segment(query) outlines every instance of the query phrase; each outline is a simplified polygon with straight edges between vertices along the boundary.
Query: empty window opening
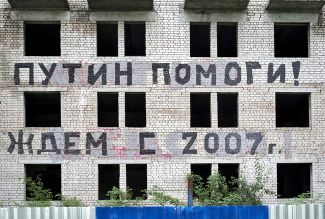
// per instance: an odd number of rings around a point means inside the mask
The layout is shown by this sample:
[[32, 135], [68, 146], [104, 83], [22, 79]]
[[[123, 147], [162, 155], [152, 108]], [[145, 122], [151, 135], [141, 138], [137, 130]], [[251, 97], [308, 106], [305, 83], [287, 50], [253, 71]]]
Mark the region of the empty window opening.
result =
[[25, 100], [25, 111], [26, 127], [61, 127], [61, 115], [60, 92], [45, 92], [47, 93], [39, 92], [24, 92]]
[[237, 37], [238, 33], [237, 28], [237, 23], [218, 23], [217, 26], [217, 52], [218, 57], [237, 57]]
[[119, 126], [118, 119], [118, 93], [98, 93], [98, 126], [101, 127], [117, 127]]
[[[53, 196], [53, 200], [59, 200], [59, 196], [55, 196], [61, 194], [61, 165], [53, 164], [27, 164], [26, 163], [25, 168], [26, 177], [30, 177], [31, 179], [36, 180], [38, 176], [44, 185], [43, 189], [49, 189]], [[31, 196], [30, 191], [29, 193], [26, 186], [26, 198], [31, 198]]]
[[229, 190], [232, 191], [237, 187], [237, 185], [232, 183], [233, 179], [238, 179], [239, 177], [239, 164], [218, 164], [218, 171], [221, 175], [225, 177]]
[[125, 56], [146, 56], [146, 29], [145, 22], [139, 22], [133, 23], [125, 23]]
[[191, 164], [191, 173], [200, 176], [202, 178], [202, 182], [205, 184], [207, 183], [208, 179], [208, 178], [211, 174], [212, 170], [212, 165], [210, 164]]
[[309, 32], [309, 24], [293, 24], [279, 23], [275, 23], [274, 26], [274, 31], [275, 53], [275, 57], [308, 57], [308, 47], [309, 36], [308, 38]]
[[126, 166], [127, 188], [130, 188], [132, 191], [132, 198], [134, 199], [138, 197], [142, 197], [146, 200], [145, 193], [143, 190], [147, 189], [147, 165], [145, 164], [127, 164]]
[[194, 22], [190, 23], [190, 56], [193, 57], [210, 57], [210, 23], [197, 23]]
[[310, 93], [276, 93], [276, 127], [309, 127], [309, 105]]
[[118, 56], [118, 24], [116, 23], [97, 23], [97, 56]]
[[125, 123], [126, 127], [145, 127], [146, 125], [146, 98], [145, 93], [125, 93]]
[[298, 197], [300, 194], [305, 193], [310, 193], [311, 191], [311, 170], [312, 164], [308, 163], [296, 163], [294, 164], [277, 164], [277, 184], [278, 198], [291, 198]]
[[60, 39], [60, 23], [31, 23], [27, 22], [25, 25], [25, 54], [27, 56], [61, 56]]
[[107, 196], [107, 193], [113, 189], [113, 187], [115, 187], [119, 188], [120, 169], [118, 164], [105, 164], [103, 165], [98, 165], [98, 196], [99, 200], [105, 200], [109, 199], [109, 196]]
[[191, 93], [190, 95], [191, 115], [191, 127], [211, 127], [211, 118], [210, 99], [210, 93]]
[[218, 93], [218, 97], [217, 95], [218, 101], [218, 127], [238, 127], [238, 94], [236, 93]]

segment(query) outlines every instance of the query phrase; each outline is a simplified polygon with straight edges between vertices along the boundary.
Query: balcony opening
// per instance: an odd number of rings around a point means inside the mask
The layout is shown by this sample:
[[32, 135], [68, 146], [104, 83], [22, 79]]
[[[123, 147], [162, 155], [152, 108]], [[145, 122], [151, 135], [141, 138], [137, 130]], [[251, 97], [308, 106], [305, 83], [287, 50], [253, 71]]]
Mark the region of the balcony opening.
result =
[[276, 127], [309, 127], [309, 109], [310, 93], [276, 93]]
[[312, 164], [308, 163], [296, 163], [294, 164], [277, 164], [277, 184], [278, 198], [294, 198], [304, 193], [308, 196], [311, 191], [311, 172]]
[[211, 116], [210, 93], [191, 93], [190, 96], [190, 101], [191, 109], [190, 107], [191, 113], [191, 119], [190, 124], [191, 122], [191, 127], [211, 127]]
[[118, 93], [98, 93], [98, 126], [101, 127], [118, 127], [119, 125], [118, 112]]
[[61, 109], [60, 92], [24, 92], [25, 102], [25, 117], [26, 127], [61, 127]]
[[238, 179], [239, 177], [239, 164], [218, 164], [218, 171], [221, 175], [225, 177], [228, 187], [230, 191], [235, 191], [233, 190], [239, 186], [236, 184], [230, 183], [234, 180], [232, 179]]
[[118, 164], [101, 164], [99, 165], [98, 166], [98, 199], [101, 200], [105, 200], [109, 199], [109, 196], [107, 196], [107, 193], [113, 189], [113, 187], [115, 187], [119, 188], [120, 169]]
[[275, 57], [308, 57], [309, 41], [309, 24], [296, 24], [278, 23], [274, 23], [274, 33], [275, 53]]
[[190, 22], [190, 56], [193, 57], [210, 57], [210, 23], [209, 23]]
[[118, 56], [118, 24], [116, 23], [97, 23], [97, 56], [101, 56], [106, 57], [104, 56], [111, 57]]
[[218, 93], [218, 97], [217, 95], [218, 101], [218, 127], [238, 127], [238, 94], [236, 93]]
[[26, 22], [24, 26], [25, 44], [25, 56], [61, 56], [61, 50], [60, 45], [61, 41], [60, 36], [60, 23], [48, 23], [44, 22], [40, 23], [30, 22]]
[[126, 127], [146, 127], [146, 97], [145, 93], [125, 93], [125, 123]]
[[218, 57], [236, 57], [238, 56], [237, 51], [237, 37], [238, 33], [237, 28], [237, 23], [218, 23], [217, 26], [217, 53]]
[[127, 188], [130, 188], [132, 191], [132, 198], [135, 199], [138, 197], [141, 198], [146, 199], [145, 192], [142, 191], [146, 189], [147, 189], [147, 165], [145, 164], [127, 164], [126, 166]]
[[[26, 164], [25, 167], [25, 173], [26, 177], [30, 178], [33, 180], [37, 180], [35, 179], [39, 178], [43, 184], [43, 188], [46, 189], [50, 190], [53, 196], [53, 200], [58, 200], [61, 198], [58, 196], [56, 196], [61, 194], [61, 165], [53, 164]], [[28, 191], [26, 186], [26, 198], [32, 198], [32, 194]]]
[[125, 34], [125, 56], [146, 56], [146, 27], [145, 22], [136, 22], [128, 23], [129, 22], [125, 23], [125, 30], [124, 28]]

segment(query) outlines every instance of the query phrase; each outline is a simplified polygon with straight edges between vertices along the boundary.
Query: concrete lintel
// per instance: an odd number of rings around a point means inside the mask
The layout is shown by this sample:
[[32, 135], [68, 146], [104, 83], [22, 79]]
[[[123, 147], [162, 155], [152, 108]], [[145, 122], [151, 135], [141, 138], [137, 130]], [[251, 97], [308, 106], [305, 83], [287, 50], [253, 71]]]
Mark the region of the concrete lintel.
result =
[[240, 12], [231, 12], [227, 13], [223, 12], [207, 13], [201, 13], [193, 11], [186, 11], [185, 10], [184, 15], [181, 19], [186, 22], [245, 22], [246, 18], [246, 13]]
[[186, 160], [186, 163], [191, 164], [210, 164], [208, 163], [215, 164], [223, 164], [227, 163], [232, 164], [243, 163], [243, 160], [240, 158], [235, 158], [237, 159], [230, 158], [232, 159], [227, 160], [229, 159], [190, 159]]
[[232, 88], [218, 87], [204, 88], [195, 87], [191, 88], [186, 88], [184, 89], [188, 92], [239, 92], [243, 91], [243, 88]]
[[107, 87], [104, 87], [100, 88], [94, 88], [93, 91], [100, 92], [150, 92], [151, 90], [150, 88], [146, 88], [140, 87], [142, 88], [132, 87], [109, 87], [105, 88]]
[[318, 159], [316, 158], [303, 158], [305, 159], [298, 158], [295, 158], [291, 159], [275, 159], [271, 160], [271, 163], [285, 163], [287, 164], [294, 163], [292, 164], [297, 163], [317, 163], [318, 161]]
[[64, 162], [60, 160], [38, 160], [32, 159], [34, 160], [29, 160], [19, 159], [19, 163], [22, 164], [61, 164]]
[[312, 12], [316, 13], [320, 12], [325, 3], [325, 0], [271, 0], [266, 9], [272, 12], [291, 12], [295, 13], [300, 12]]
[[272, 13], [268, 12], [265, 14], [265, 18], [264, 21], [273, 23], [276, 22], [302, 23], [306, 23], [317, 24], [319, 21], [319, 14], [311, 13], [290, 13], [276, 12]]
[[97, 12], [91, 12], [90, 16], [90, 20], [93, 21], [126, 21], [130, 20], [135, 21], [154, 21], [155, 19], [155, 13], [153, 12], [144, 11], [128, 12], [107, 12], [99, 11]]
[[68, 88], [66, 87], [18, 87], [18, 91], [27, 92], [64, 92], [68, 91]]
[[12, 20], [21, 21], [62, 21], [69, 20], [70, 18], [70, 12], [68, 11], [11, 11], [11, 16]]
[[220, 11], [242, 11], [246, 10], [249, 2], [249, 0], [185, 0], [184, 10], [185, 9], [190, 10], [194, 10], [215, 11], [213, 10]]
[[89, 9], [93, 11], [152, 11], [153, 9], [153, 0], [88, 0]]
[[67, 0], [8, 0], [8, 1], [11, 6], [12, 10], [22, 11], [26, 10], [31, 11], [31, 10], [44, 11], [53, 11], [51, 10], [58, 11], [67, 11], [69, 10], [69, 6]]
[[293, 87], [291, 88], [271, 88], [270, 87], [269, 92], [290, 93], [295, 93], [299, 92], [304, 93], [318, 93], [322, 90], [319, 88], [306, 87], [302, 87], [296, 88], [297, 87]]
[[151, 160], [127, 160], [123, 159], [125, 160], [94, 160], [94, 164], [146, 164], [151, 163]]

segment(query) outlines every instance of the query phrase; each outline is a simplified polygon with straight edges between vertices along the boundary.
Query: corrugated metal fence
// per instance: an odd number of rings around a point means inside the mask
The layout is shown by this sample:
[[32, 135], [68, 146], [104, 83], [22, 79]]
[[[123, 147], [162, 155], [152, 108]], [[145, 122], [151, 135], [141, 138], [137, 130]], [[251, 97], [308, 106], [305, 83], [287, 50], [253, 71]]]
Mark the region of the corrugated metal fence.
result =
[[198, 206], [192, 207], [97, 207], [69, 208], [49, 207], [51, 208], [0, 208], [0, 219], [213, 219], [294, 219], [325, 219], [325, 204], [313, 204], [309, 205], [281, 205], [259, 206], [240, 206], [220, 207], [202, 207]]

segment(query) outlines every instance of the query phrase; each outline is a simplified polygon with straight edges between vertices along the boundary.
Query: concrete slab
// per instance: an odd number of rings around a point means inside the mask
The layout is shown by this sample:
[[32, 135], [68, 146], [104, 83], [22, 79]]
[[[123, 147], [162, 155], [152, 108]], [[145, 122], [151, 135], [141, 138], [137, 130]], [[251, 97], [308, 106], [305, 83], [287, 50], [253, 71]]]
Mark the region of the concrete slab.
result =
[[67, 0], [8, 0], [13, 10], [30, 10], [28, 11], [35, 10], [53, 10], [60, 11], [65, 10], [65, 11], [69, 10], [69, 8]]
[[267, 5], [267, 10], [276, 12], [316, 12], [314, 13], [320, 12], [325, 3], [325, 0], [270, 0], [268, 7]]
[[152, 11], [153, 9], [153, 0], [88, 0], [89, 9], [93, 11]]
[[185, 3], [184, 8], [190, 10], [220, 10], [225, 11], [223, 10], [238, 11], [244, 10], [246, 9], [249, 2], [249, 0], [185, 0]]

